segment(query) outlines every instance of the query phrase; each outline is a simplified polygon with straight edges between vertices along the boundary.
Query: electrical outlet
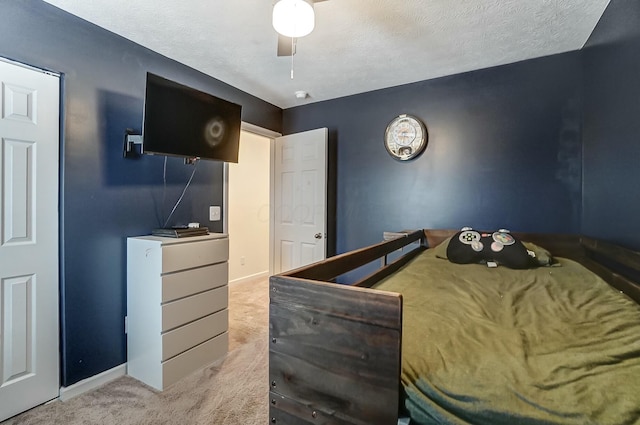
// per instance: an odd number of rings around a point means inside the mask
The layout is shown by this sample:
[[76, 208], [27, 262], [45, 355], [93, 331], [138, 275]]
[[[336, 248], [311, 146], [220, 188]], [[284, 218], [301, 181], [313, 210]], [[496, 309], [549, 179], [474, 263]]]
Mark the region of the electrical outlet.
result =
[[209, 213], [209, 220], [212, 221], [220, 221], [221, 219], [221, 207], [219, 206], [210, 206]]
[[244, 266], [245, 264], [245, 257], [243, 256], [241, 257], [240, 258], [240, 265]]

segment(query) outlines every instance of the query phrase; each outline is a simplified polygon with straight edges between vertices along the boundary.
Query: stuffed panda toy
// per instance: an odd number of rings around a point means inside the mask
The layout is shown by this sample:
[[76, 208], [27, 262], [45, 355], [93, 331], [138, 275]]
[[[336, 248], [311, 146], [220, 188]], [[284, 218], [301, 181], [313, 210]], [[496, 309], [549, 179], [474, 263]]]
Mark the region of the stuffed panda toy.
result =
[[465, 227], [451, 238], [447, 247], [447, 256], [450, 261], [455, 263], [462, 264], [485, 262], [495, 262], [501, 265], [514, 269], [526, 269], [534, 266], [532, 259], [524, 245], [518, 240], [507, 230], [503, 229], [493, 232], [485, 232], [477, 231], [469, 227]]

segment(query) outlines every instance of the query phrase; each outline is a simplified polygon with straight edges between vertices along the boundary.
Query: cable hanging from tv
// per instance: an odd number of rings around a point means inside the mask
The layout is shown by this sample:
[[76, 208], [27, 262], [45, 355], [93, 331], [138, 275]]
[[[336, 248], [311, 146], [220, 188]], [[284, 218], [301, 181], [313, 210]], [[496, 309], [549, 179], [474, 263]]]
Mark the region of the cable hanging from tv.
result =
[[[193, 170], [190, 177], [185, 186], [179, 198], [176, 202], [167, 218], [163, 223], [162, 228], [166, 228], [168, 223], [182, 200], [185, 194], [191, 183], [196, 171], [198, 165], [198, 161], [196, 160]], [[163, 192], [163, 207], [164, 203], [166, 188], [166, 171], [167, 157], [165, 156], [163, 171], [163, 185], [164, 183]]]

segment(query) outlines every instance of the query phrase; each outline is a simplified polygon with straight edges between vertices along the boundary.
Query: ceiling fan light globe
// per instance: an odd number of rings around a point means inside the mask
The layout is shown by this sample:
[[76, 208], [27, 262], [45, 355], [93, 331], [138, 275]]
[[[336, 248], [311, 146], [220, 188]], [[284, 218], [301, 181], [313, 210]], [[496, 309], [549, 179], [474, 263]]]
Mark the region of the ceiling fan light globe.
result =
[[313, 31], [315, 24], [314, 10], [312, 1], [308, 0], [278, 0], [273, 7], [272, 23], [275, 30], [282, 35], [288, 37], [297, 38], [305, 36]]

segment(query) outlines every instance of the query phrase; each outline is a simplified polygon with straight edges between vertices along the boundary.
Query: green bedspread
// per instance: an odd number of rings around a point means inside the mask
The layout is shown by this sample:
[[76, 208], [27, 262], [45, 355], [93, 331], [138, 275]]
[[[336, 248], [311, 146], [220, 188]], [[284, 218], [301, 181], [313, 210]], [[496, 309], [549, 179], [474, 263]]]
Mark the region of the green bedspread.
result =
[[580, 424], [640, 424], [640, 306], [577, 263], [559, 258], [561, 267], [545, 267], [529, 270], [512, 270], [505, 267], [491, 268], [478, 264], [458, 265], [436, 257], [430, 249], [375, 288], [403, 294], [402, 384], [405, 390], [405, 405], [414, 424]]

